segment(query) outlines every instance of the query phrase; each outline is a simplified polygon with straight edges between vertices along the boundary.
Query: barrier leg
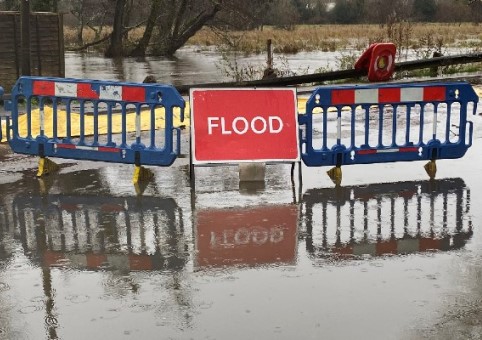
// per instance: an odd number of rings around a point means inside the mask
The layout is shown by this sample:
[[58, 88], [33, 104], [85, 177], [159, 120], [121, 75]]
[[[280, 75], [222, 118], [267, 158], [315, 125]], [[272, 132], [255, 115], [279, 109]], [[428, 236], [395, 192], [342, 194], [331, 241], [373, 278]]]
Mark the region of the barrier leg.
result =
[[136, 165], [135, 168], [132, 181], [134, 184], [138, 184], [141, 182], [146, 182], [153, 178], [154, 176], [153, 172], [149, 169], [145, 168], [140, 165]]
[[37, 175], [37, 177], [41, 177], [57, 171], [58, 169], [59, 171], [59, 166], [54, 162], [45, 157], [41, 157], [39, 161], [39, 165]]
[[336, 166], [334, 167], [328, 171], [327, 172], [328, 175], [333, 182], [336, 186], [340, 186], [342, 179], [342, 173], [341, 166]]
[[436, 175], [437, 168], [436, 165], [436, 161], [434, 160], [432, 160], [428, 162], [424, 167], [426, 171], [430, 178], [430, 179], [434, 179]]

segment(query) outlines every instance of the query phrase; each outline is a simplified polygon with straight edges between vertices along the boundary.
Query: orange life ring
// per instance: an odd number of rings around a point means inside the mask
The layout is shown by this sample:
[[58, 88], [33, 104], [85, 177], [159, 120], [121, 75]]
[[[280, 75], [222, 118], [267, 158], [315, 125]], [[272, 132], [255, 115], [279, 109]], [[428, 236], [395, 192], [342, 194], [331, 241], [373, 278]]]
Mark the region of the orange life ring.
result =
[[376, 43], [369, 46], [355, 63], [354, 68], [358, 71], [366, 71], [368, 74], [368, 79], [372, 82], [388, 80], [393, 74], [395, 66], [395, 62], [396, 46], [392, 43]]
[[372, 82], [389, 80], [394, 73], [395, 65], [396, 46], [392, 43], [379, 43], [373, 47], [370, 61], [370, 65], [368, 71], [368, 80]]
[[371, 44], [368, 49], [363, 52], [363, 53], [358, 59], [354, 65], [355, 70], [360, 71], [364, 70], [368, 71], [371, 62], [372, 54], [374, 47], [378, 44]]

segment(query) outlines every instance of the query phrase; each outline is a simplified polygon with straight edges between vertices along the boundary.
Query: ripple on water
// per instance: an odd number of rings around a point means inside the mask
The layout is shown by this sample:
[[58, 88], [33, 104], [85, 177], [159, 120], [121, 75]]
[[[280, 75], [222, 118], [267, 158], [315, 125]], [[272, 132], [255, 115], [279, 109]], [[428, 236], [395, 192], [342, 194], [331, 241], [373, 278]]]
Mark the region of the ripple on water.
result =
[[141, 313], [153, 310], [155, 309], [155, 306], [151, 304], [144, 304], [138, 303], [134, 303], [129, 306], [129, 310], [134, 313]]
[[41, 311], [43, 308], [43, 306], [39, 305], [33, 305], [29, 306], [26, 306], [19, 309], [19, 313], [24, 314], [30, 314]]
[[0, 282], [0, 292], [2, 292], [6, 291], [10, 289], [10, 286], [7, 284], [3, 282]]
[[73, 303], [78, 304], [85, 303], [89, 301], [90, 299], [90, 297], [86, 295], [69, 295], [71, 296], [67, 296], [66, 299], [67, 300]]
[[30, 302], [35, 303], [44, 303], [45, 301], [45, 297], [43, 296], [37, 296], [32, 298], [31, 297]]
[[58, 321], [56, 317], [54, 316], [46, 316], [44, 320], [47, 327], [57, 327], [58, 325]]
[[121, 314], [122, 313], [122, 309], [120, 308], [109, 308], [101, 317], [100, 315], [99, 319], [104, 320], [110, 320], [118, 318]]
[[174, 325], [175, 323], [174, 319], [170, 317], [162, 317], [156, 322], [156, 326], [159, 327], [166, 327]]

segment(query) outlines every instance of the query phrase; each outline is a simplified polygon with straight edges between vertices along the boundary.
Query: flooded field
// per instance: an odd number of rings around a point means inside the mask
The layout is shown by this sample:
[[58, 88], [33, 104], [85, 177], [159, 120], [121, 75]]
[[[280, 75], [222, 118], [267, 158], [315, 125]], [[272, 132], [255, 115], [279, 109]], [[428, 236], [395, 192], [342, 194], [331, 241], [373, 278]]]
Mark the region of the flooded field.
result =
[[[65, 71], [67, 77], [78, 78], [112, 80], [122, 80], [140, 82], [148, 75], [155, 76], [158, 81], [163, 83], [172, 84], [176, 86], [181, 85], [228, 81], [232, 81], [223, 70], [226, 66], [219, 54], [213, 50], [198, 51], [195, 47], [187, 47], [178, 51], [174, 59], [158, 57], [148, 57], [144, 59], [128, 58], [118, 60], [106, 59], [100, 54], [84, 54], [73, 52], [66, 52]], [[313, 72], [322, 67], [330, 67], [337, 70], [337, 59], [341, 56], [339, 52], [302, 52], [295, 55], [283, 55], [275, 56], [274, 62], [275, 67], [284, 70], [290, 69], [293, 73], [302, 74]], [[246, 65], [262, 69], [266, 64], [266, 54], [244, 56], [237, 59], [239, 66]]]
[[[65, 59], [65, 73], [66, 77], [78, 78], [142, 82], [146, 76], [152, 75], [161, 83], [171, 84], [175, 86], [226, 81], [232, 81], [224, 69], [236, 66], [258, 70], [261, 78], [263, 69], [266, 65], [266, 54], [245, 55], [229, 59], [227, 63], [214, 48], [210, 50], [189, 46], [181, 49], [176, 53], [176, 57], [171, 59], [160, 57], [147, 57], [143, 59], [127, 58], [117, 60], [104, 58], [101, 54], [91, 53], [66, 52]], [[274, 54], [274, 67], [283, 73], [300, 75], [331, 70], [340, 70], [342, 65], [348, 64], [350, 59], [355, 59], [364, 52], [350, 49], [332, 52], [328, 51], [300, 52], [296, 54]], [[471, 52], [455, 48], [447, 48], [443, 50], [446, 56]], [[418, 59], [414, 51], [408, 51], [405, 57], [409, 60]]]
[[[295, 167], [294, 177], [288, 164], [267, 165], [264, 184], [240, 183], [237, 166], [196, 167], [195, 187], [191, 185], [188, 160], [181, 157], [169, 168], [152, 167], [155, 177], [145, 188], [132, 185], [133, 166], [89, 161], [57, 160], [61, 168], [59, 172], [41, 179], [36, 178], [37, 158], [12, 154], [6, 144], [0, 144], [0, 339], [404, 339], [480, 339], [482, 334], [482, 238], [481, 234], [482, 174], [482, 107], [478, 104], [477, 115], [468, 117], [475, 124], [473, 145], [462, 159], [437, 161], [438, 172], [435, 180], [429, 180], [421, 162], [343, 166], [343, 186], [336, 188], [326, 174], [327, 168]], [[105, 66], [110, 62], [89, 56], [69, 63], [67, 75], [140, 81], [145, 75], [159, 71], [141, 69], [137, 63], [122, 64], [122, 73]], [[212, 68], [203, 79], [193, 67], [193, 81], [217, 81], [219, 74]], [[188, 152], [189, 128], [182, 130], [182, 153]], [[173, 68], [165, 74], [174, 82], [177, 74]], [[94, 71], [73, 72], [97, 63]]]

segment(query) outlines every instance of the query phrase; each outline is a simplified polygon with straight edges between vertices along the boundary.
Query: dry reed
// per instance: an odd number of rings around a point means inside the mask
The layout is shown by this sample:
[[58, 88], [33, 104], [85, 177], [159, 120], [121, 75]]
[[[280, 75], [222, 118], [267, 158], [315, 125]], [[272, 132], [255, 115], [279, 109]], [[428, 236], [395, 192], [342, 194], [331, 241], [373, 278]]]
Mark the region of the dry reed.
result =
[[[266, 26], [263, 30], [257, 30], [241, 32], [230, 32], [229, 34], [243, 35], [243, 43], [239, 45], [241, 50], [248, 53], [255, 53], [265, 50], [266, 39], [271, 39], [280, 52], [286, 52], [311, 51], [315, 50], [330, 51], [349, 48], [362, 49], [374, 42], [389, 41], [386, 26], [364, 24], [366, 25], [299, 25], [293, 30], [284, 30]], [[431, 36], [435, 40], [443, 40], [445, 47], [453, 47], [482, 49], [482, 32], [479, 26], [469, 23], [454, 24], [436, 23], [411, 23], [412, 30], [408, 47], [418, 47], [427, 36]], [[204, 28], [189, 40], [188, 44], [204, 46], [218, 45], [222, 43], [222, 39], [210, 29]]]

